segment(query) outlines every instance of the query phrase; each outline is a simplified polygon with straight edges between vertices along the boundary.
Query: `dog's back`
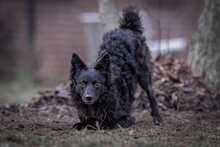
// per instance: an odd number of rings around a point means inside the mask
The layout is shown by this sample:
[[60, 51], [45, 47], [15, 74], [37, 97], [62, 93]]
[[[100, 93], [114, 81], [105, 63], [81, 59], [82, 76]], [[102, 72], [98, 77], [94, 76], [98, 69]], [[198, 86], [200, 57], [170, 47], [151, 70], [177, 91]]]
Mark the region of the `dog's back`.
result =
[[145, 42], [145, 38], [143, 35], [143, 28], [141, 23], [141, 19], [139, 15], [139, 13], [135, 8], [131, 7], [129, 7], [123, 11], [123, 15], [120, 21], [120, 23], [119, 28], [118, 28], [107, 33], [103, 36], [103, 42], [100, 49], [99, 53], [99, 57], [102, 57], [102, 54], [108, 53], [109, 54], [111, 59], [111, 63], [120, 67], [120, 72], [128, 71], [132, 73], [132, 75], [137, 77], [137, 74], [139, 74], [139, 67], [146, 63], [150, 71], [152, 69], [150, 59], [151, 61], [151, 58], [149, 50]]
[[[99, 57], [101, 57], [103, 53], [104, 52], [108, 52], [111, 57], [112, 55], [112, 62], [116, 62], [113, 64], [120, 64], [121, 68], [124, 64], [128, 64], [136, 67], [136, 65], [133, 65], [140, 56], [139, 54], [141, 54], [141, 56], [149, 56], [148, 58], [150, 61], [150, 54], [148, 50], [143, 48], [143, 44], [145, 44], [145, 39], [143, 35], [143, 29], [140, 18], [139, 13], [135, 8], [131, 7], [128, 8], [124, 10], [122, 18], [121, 17], [119, 28], [118, 28], [106, 33], [103, 37], [103, 42], [100, 49], [99, 53]], [[147, 50], [144, 53], [143, 50]]]
[[[125, 9], [121, 18], [119, 28], [106, 33], [103, 37], [103, 42], [100, 49], [99, 54], [99, 58], [101, 58], [102, 54], [106, 54], [106, 51], [110, 55], [111, 65], [111, 76], [113, 84], [122, 85], [116, 88], [120, 90], [118, 92], [122, 94], [117, 97], [121, 97], [125, 99], [130, 99], [129, 103], [133, 102], [134, 93], [138, 79], [139, 72], [141, 72], [139, 68], [144, 64], [147, 66], [150, 66], [150, 54], [146, 45], [144, 36], [142, 35], [143, 31], [143, 28], [141, 24], [141, 20], [138, 12], [134, 7], [130, 7]], [[148, 67], [149, 71], [152, 67]], [[119, 83], [113, 83], [117, 81]], [[144, 62], [140, 60], [145, 60]]]

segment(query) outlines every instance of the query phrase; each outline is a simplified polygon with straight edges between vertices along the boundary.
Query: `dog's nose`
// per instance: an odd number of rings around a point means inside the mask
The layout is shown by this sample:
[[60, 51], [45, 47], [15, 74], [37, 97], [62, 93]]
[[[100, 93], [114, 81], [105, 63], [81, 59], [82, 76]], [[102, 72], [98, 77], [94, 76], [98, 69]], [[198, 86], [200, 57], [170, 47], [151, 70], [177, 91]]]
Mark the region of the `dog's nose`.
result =
[[91, 101], [93, 97], [91, 96], [87, 96], [85, 97], [87, 101]]

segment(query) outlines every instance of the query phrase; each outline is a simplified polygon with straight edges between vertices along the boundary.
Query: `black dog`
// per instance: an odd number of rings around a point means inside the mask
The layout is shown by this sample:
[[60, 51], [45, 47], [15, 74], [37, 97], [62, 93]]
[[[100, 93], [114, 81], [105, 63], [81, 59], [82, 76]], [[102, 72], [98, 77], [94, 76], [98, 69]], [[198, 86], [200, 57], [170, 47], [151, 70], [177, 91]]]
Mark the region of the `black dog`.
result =
[[73, 126], [78, 129], [86, 127], [97, 128], [112, 128], [117, 126], [128, 127], [134, 122], [130, 115], [131, 110], [131, 106], [134, 100], [134, 95], [137, 84], [139, 83], [142, 88], [147, 92], [151, 110], [151, 114], [153, 117], [154, 123], [158, 125], [161, 120], [158, 110], [152, 87], [152, 69], [150, 52], [145, 42], [145, 38], [143, 35], [143, 29], [138, 11], [134, 7], [129, 7], [123, 11], [123, 16], [120, 21], [120, 27], [109, 32], [104, 35], [102, 44], [99, 52], [97, 61], [94, 67], [87, 67], [76, 54], [73, 54], [71, 64], [72, 64], [71, 73], [71, 92], [73, 100], [78, 110], [78, 114], [81, 121]]

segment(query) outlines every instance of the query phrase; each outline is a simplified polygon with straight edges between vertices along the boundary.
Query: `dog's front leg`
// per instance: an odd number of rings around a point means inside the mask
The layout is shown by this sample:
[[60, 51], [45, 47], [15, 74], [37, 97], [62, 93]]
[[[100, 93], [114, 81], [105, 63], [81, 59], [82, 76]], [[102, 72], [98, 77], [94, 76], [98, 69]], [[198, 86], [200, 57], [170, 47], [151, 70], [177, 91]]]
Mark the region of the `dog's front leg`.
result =
[[73, 125], [73, 127], [74, 129], [81, 130], [85, 128], [86, 128], [87, 124], [84, 122], [79, 122]]

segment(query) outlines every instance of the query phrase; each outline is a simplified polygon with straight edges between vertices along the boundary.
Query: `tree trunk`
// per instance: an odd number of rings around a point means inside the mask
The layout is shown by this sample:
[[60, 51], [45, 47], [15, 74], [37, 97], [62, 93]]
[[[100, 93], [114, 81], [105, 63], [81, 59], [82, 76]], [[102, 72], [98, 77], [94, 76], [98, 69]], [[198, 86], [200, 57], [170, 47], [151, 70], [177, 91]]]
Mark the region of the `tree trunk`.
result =
[[103, 27], [103, 32], [107, 32], [117, 27], [119, 22], [119, 17], [118, 12], [116, 8], [114, 0], [99, 0], [99, 10], [101, 23], [103, 24], [104, 28]]
[[205, 81], [210, 88], [216, 90], [220, 90], [220, 1], [218, 0], [205, 0], [204, 10], [203, 11], [200, 17], [198, 31], [194, 34], [192, 42], [192, 49], [189, 55], [188, 61], [192, 68], [192, 70], [195, 74], [204, 76]]

